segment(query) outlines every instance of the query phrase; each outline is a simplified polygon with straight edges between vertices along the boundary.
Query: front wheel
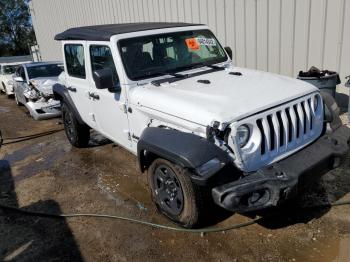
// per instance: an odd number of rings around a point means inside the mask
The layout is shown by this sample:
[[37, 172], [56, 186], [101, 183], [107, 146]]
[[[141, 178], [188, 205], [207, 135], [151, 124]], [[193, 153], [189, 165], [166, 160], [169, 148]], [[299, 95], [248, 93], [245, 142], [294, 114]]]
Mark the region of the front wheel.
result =
[[2, 90], [0, 87], [0, 94], [2, 94], [6, 92], [6, 88], [4, 83], [2, 81], [1, 86], [2, 84]]
[[203, 199], [201, 191], [197, 186], [191, 182], [189, 171], [164, 159], [158, 158], [151, 165], [148, 170], [148, 180], [153, 201], [160, 212], [178, 224], [187, 228], [191, 228], [197, 225], [200, 219], [200, 216], [203, 212]]
[[70, 143], [74, 146], [79, 148], [86, 147], [88, 144], [90, 138], [90, 134], [89, 127], [85, 124], [80, 124], [74, 114], [70, 109], [67, 104], [63, 102], [62, 105], [62, 115], [65, 131], [65, 132]]

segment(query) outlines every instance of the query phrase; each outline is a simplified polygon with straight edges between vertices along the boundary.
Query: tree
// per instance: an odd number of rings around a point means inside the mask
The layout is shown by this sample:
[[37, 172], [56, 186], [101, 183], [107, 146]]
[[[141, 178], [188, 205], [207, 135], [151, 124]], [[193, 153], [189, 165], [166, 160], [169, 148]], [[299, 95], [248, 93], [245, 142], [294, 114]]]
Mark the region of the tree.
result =
[[35, 44], [35, 36], [31, 22], [31, 19], [28, 6], [28, 0], [0, 0], [0, 47], [2, 47], [0, 50], [0, 55], [26, 55], [30, 53], [29, 46]]

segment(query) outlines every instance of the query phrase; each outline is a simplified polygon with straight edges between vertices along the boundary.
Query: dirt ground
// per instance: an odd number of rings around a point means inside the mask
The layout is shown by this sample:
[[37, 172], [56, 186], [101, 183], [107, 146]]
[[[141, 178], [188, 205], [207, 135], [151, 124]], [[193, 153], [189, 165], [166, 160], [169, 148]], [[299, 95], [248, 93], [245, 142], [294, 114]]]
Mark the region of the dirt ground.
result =
[[[278, 212], [278, 216], [264, 219], [253, 225], [237, 230], [202, 235], [167, 231], [121, 221], [102, 218], [80, 218], [60, 219], [30, 217], [0, 209], [0, 261], [318, 261], [350, 261], [350, 206], [343, 206], [319, 209], [303, 209], [304, 206], [322, 203], [331, 203], [338, 200], [350, 200], [350, 154], [341, 167], [325, 175], [321, 181], [311, 186], [294, 201], [282, 207], [263, 213]], [[95, 133], [89, 148], [81, 149], [73, 148], [68, 142], [63, 131], [54, 134], [3, 146], [0, 150], [0, 203], [37, 211], [64, 213], [99, 213], [120, 215], [175, 226], [156, 211], [150, 199], [145, 177], [141, 175], [137, 167], [136, 157]], [[22, 136], [63, 128], [60, 118], [37, 122], [29, 117], [24, 107], [16, 107], [14, 100], [0, 95], [0, 125], [4, 138]], [[212, 226], [223, 226], [250, 221], [251, 216], [237, 214], [221, 217], [218, 224]]]

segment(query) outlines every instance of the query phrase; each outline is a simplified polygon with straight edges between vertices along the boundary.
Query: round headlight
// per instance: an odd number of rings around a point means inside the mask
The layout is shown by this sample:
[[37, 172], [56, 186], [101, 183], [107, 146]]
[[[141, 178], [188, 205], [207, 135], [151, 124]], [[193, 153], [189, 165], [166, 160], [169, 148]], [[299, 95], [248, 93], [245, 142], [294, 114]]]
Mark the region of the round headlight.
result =
[[239, 145], [241, 148], [245, 146], [247, 143], [250, 137], [250, 131], [248, 126], [246, 125], [242, 125], [237, 128], [237, 137]]
[[316, 96], [313, 96], [313, 103], [314, 111], [316, 111], [318, 107], [319, 103], [319, 99], [318, 95], [314, 95]]

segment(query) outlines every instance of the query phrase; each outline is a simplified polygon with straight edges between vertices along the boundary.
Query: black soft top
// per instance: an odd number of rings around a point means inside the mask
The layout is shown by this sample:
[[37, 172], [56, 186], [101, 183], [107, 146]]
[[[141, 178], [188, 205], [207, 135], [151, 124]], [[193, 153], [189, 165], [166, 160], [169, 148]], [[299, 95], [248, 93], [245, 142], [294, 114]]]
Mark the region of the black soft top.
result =
[[177, 23], [155, 22], [148, 22], [146, 23], [134, 23], [112, 24], [100, 25], [90, 26], [71, 28], [55, 36], [54, 40], [80, 40], [103, 41], [109, 41], [111, 36], [118, 34], [141, 31], [176, 27], [197, 26], [202, 24], [182, 23]]

